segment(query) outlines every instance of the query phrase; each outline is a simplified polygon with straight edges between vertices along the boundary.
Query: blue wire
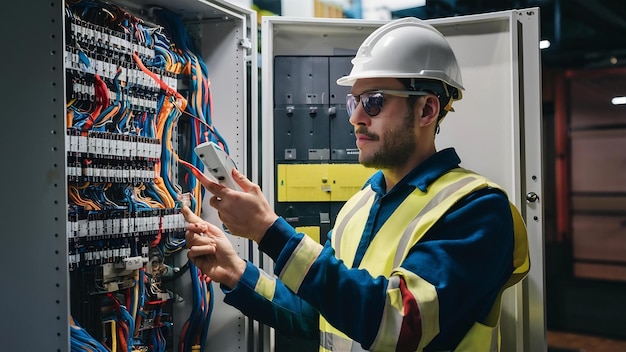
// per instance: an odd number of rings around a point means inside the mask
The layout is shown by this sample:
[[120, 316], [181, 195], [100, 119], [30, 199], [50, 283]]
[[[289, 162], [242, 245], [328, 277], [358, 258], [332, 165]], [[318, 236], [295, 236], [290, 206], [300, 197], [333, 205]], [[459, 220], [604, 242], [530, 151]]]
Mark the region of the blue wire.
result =
[[70, 328], [70, 335], [71, 351], [83, 352], [84, 351], [92, 351], [94, 350], [100, 352], [106, 352], [110, 351], [99, 342], [92, 337], [75, 321], [76, 327], [72, 326]]
[[198, 269], [193, 262], [189, 262], [189, 270], [191, 277], [191, 284], [193, 293], [193, 297], [192, 310], [189, 317], [187, 321], [189, 324], [186, 333], [184, 337], [185, 348], [185, 352], [191, 351], [191, 348], [194, 343], [193, 339], [196, 335], [197, 325], [197, 317], [200, 312], [199, 293], [199, 288]]
[[[205, 314], [205, 318], [203, 330], [201, 338], [201, 351], [204, 351], [208, 334], [213, 308], [214, 302], [214, 294], [212, 282], [208, 283], [208, 290], [210, 295], [209, 300], [209, 305], [207, 314]], [[206, 290], [202, 291], [206, 294]]]
[[127, 324], [129, 333], [128, 332], [127, 341], [127, 350], [128, 352], [132, 352], [133, 346], [132, 342], [132, 338], [135, 328], [134, 320], [124, 305], [120, 305], [120, 311], [122, 320]]

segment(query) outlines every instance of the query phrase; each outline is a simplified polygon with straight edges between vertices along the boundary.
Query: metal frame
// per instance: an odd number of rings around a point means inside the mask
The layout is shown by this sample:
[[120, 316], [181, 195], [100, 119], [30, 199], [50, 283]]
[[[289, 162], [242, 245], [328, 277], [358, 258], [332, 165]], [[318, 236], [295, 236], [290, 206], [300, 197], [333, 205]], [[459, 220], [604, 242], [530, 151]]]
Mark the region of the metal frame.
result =
[[[522, 156], [524, 168], [523, 177], [524, 185], [521, 190], [521, 195], [525, 202], [525, 218], [529, 236], [529, 245], [531, 268], [528, 277], [522, 284], [524, 327], [524, 350], [531, 351], [543, 351], [547, 350], [545, 307], [545, 289], [544, 240], [545, 226], [544, 205], [542, 197], [544, 193], [543, 170], [543, 146], [541, 87], [541, 69], [540, 50], [538, 44], [540, 39], [539, 10], [535, 8], [517, 11], [514, 19], [519, 32], [518, 56], [523, 64], [519, 64], [519, 102], [523, 123], [523, 132], [522, 136], [525, 152]], [[533, 192], [541, 197], [535, 203], [528, 200], [527, 195]]]
[[3, 182], [7, 186], [2, 199], [12, 204], [3, 209], [4, 240], [0, 256], [0, 265], [6, 268], [0, 298], [5, 304], [4, 312], [11, 323], [3, 325], [0, 335], [5, 344], [3, 349], [14, 351], [40, 350], [57, 351], [68, 351], [69, 337], [68, 266], [66, 228], [67, 212], [66, 208], [65, 135], [63, 44], [63, 3], [58, 0], [44, 2], [26, 1], [7, 4], [9, 16], [0, 25], [4, 34], [3, 47], [11, 48], [12, 54], [3, 59], [3, 85], [4, 124], [0, 139], [2, 150]]
[[[69, 291], [67, 228], [67, 183], [65, 131], [64, 2], [60, 0], [45, 1], [19, 1], [6, 5], [9, 15], [0, 27], [5, 34], [2, 44], [11, 50], [3, 60], [5, 128], [0, 132], [1, 160], [5, 168], [1, 178], [7, 186], [3, 198], [12, 205], [5, 207], [3, 218], [5, 235], [0, 257], [0, 265], [5, 268], [3, 288], [0, 292], [0, 298], [5, 304], [5, 315], [12, 323], [3, 325], [1, 333], [4, 349], [12, 351], [70, 351], [69, 326]], [[252, 170], [247, 170], [249, 143], [258, 144], [257, 137], [249, 132], [255, 130], [258, 113], [257, 74], [257, 23], [256, 12], [222, 1], [186, 0], [177, 2], [174, 11], [178, 11], [197, 28], [203, 57], [210, 69], [214, 99], [214, 122], [231, 146], [232, 157], [244, 172], [257, 175], [258, 162], [252, 161]], [[222, 303], [220, 290], [216, 287], [215, 306], [207, 346], [211, 350], [246, 350], [249, 343], [247, 320], [239, 311]], [[135, 1], [123, 3], [119, 0], [120, 5], [134, 6], [140, 10], [146, 5], [172, 6], [169, 1]], [[232, 238], [239, 255], [250, 256], [247, 239]], [[184, 312], [186, 303], [177, 303], [176, 309]], [[253, 85], [248, 86], [248, 72]]]

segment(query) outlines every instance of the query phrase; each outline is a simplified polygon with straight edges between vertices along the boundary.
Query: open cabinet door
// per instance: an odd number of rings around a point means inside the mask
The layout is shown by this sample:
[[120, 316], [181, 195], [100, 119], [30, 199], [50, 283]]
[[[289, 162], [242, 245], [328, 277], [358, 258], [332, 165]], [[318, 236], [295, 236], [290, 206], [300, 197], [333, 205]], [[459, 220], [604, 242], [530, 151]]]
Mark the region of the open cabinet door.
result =
[[[543, 226], [541, 151], [541, 133], [539, 29], [539, 9], [533, 8], [434, 20], [428, 21], [445, 35], [453, 47], [460, 65], [466, 90], [463, 99], [455, 104], [455, 112], [448, 115], [436, 140], [438, 150], [453, 145], [463, 161], [461, 165], [485, 175], [504, 188], [524, 217], [528, 227], [531, 263], [531, 270], [527, 279], [506, 291], [503, 300], [502, 351], [546, 351], [544, 308]], [[298, 210], [295, 205], [285, 206], [283, 193], [277, 193], [277, 170], [291, 167], [290, 163], [307, 158], [301, 151], [313, 151], [314, 159], [327, 158], [327, 163], [353, 163], [349, 148], [341, 146], [336, 135], [351, 130], [346, 118], [345, 101], [346, 87], [337, 87], [333, 81], [350, 70], [350, 60], [363, 40], [383, 22], [337, 19], [311, 19], [276, 17], [264, 17], [262, 25], [262, 57], [263, 173], [263, 189], [271, 203], [279, 209]], [[298, 109], [320, 112], [307, 130], [308, 135], [289, 144], [284, 137], [297, 131], [284, 131], [284, 113], [298, 114]], [[300, 101], [274, 81], [282, 76], [295, 79], [289, 68], [297, 72], [309, 69], [312, 74], [302, 76], [312, 80], [311, 85], [295, 87], [307, 98]], [[334, 204], [325, 209], [319, 199], [312, 195], [309, 209], [315, 208], [320, 216], [316, 231], [324, 230], [324, 224], [333, 222]], [[348, 128], [333, 124], [333, 114], [340, 116]], [[323, 72], [327, 77], [316, 77], [317, 72]], [[320, 62], [320, 57], [327, 57], [327, 63]], [[303, 214], [301, 219], [311, 218], [310, 214]], [[297, 201], [305, 200], [298, 196]]]
[[521, 211], [528, 228], [531, 270], [526, 280], [506, 291], [503, 297], [502, 322], [502, 351], [540, 351], [546, 349], [544, 307], [543, 209], [541, 199], [542, 190], [541, 83], [539, 43], [539, 13], [537, 8], [517, 11], [495, 13], [432, 21], [433, 25], [443, 33], [453, 46], [461, 66], [466, 92], [463, 99], [455, 106], [456, 113], [449, 114], [438, 137], [437, 148], [455, 146], [465, 166], [488, 176], [506, 190], [511, 200]]

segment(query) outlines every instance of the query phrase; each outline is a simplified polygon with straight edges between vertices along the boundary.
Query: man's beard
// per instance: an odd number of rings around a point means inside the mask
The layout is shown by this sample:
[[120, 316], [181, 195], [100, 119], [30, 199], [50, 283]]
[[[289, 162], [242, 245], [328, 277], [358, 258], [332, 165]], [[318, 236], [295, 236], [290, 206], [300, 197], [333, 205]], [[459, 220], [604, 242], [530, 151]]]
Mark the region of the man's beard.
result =
[[[414, 120], [412, 112], [406, 115], [401, 126], [395, 129], [387, 130], [384, 134], [384, 142], [379, 150], [375, 151], [373, 155], [367, 157], [360, 153], [359, 162], [366, 167], [381, 169], [396, 169], [402, 167], [407, 162], [407, 157], [415, 151], [416, 147], [416, 143], [414, 137]], [[370, 134], [365, 127], [357, 129], [356, 134], [363, 134], [376, 140], [381, 140], [376, 134]]]

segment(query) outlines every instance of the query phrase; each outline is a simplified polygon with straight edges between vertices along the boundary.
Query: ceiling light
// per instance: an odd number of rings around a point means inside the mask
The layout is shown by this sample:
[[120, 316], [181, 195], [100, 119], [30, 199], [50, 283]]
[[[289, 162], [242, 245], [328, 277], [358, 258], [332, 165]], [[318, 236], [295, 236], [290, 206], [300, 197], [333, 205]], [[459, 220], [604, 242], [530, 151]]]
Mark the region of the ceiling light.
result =
[[541, 40], [539, 44], [539, 48], [541, 49], [545, 49], [549, 48], [551, 44], [549, 40]]
[[611, 103], [614, 105], [622, 105], [626, 104], [626, 96], [616, 96], [611, 99]]

